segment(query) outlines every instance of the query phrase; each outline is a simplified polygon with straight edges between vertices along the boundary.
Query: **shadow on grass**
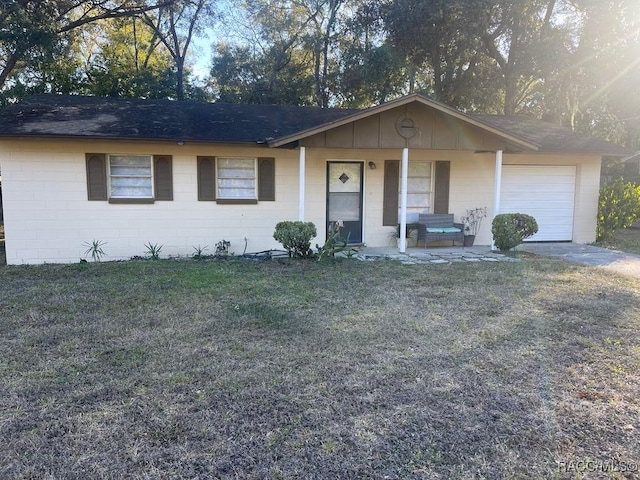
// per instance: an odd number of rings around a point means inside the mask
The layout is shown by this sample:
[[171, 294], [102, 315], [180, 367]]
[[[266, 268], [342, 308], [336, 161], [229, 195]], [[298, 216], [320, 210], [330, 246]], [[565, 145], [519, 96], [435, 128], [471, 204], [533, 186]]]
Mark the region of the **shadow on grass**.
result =
[[271, 304], [267, 301], [254, 300], [231, 306], [229, 313], [236, 317], [240, 317], [241, 323], [245, 322], [252, 327], [279, 330], [298, 329], [301, 325], [300, 320], [283, 306], [275, 305]]

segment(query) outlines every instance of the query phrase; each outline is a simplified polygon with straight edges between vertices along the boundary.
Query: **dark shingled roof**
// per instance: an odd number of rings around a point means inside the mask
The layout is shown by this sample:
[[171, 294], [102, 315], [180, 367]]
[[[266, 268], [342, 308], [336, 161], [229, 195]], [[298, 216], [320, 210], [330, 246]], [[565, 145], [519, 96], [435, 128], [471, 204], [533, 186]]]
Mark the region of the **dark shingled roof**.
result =
[[480, 114], [470, 114], [469, 116], [486, 124], [538, 145], [541, 152], [574, 153], [595, 153], [614, 156], [627, 155], [627, 150], [615, 144], [597, 138], [584, 135], [566, 128], [542, 121], [521, 116], [492, 115]]
[[28, 98], [0, 112], [0, 135], [5, 136], [23, 135], [123, 139], [143, 139], [183, 141], [238, 143], [260, 143], [343, 118], [358, 110], [349, 110], [267, 105], [245, 105], [180, 101], [129, 99], [67, 95], [37, 95]]
[[[355, 114], [363, 114], [364, 110], [264, 105], [247, 105], [161, 100], [123, 99], [118, 98], [44, 94], [30, 97], [1, 111], [0, 120], [0, 136], [84, 137], [88, 138], [190, 141], [213, 143], [265, 143], [315, 128], [326, 126]], [[583, 135], [555, 125], [524, 117], [475, 114], [465, 115], [482, 124], [539, 146], [539, 152], [584, 153], [618, 156], [629, 155], [628, 151], [608, 142]], [[419, 97], [424, 104], [437, 104], [424, 97]], [[379, 106], [367, 110], [375, 114]]]

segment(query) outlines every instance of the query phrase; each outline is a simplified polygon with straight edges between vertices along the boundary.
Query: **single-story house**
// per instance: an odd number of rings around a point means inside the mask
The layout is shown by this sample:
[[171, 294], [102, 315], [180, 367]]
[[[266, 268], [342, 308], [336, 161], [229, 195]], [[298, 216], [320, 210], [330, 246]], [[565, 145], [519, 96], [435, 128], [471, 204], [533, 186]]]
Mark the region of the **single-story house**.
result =
[[[469, 209], [488, 206], [489, 215], [476, 239], [476, 244], [491, 245], [490, 220], [498, 212], [519, 212], [534, 215], [540, 226], [534, 241], [570, 241], [582, 243], [594, 242], [601, 159], [603, 155], [623, 156], [628, 153], [618, 146], [546, 123], [521, 117], [466, 114], [417, 94], [363, 110], [187, 102], [52, 95], [35, 95], [3, 110], [0, 119], [0, 167], [2, 171], [7, 263], [76, 262], [85, 255], [86, 243], [101, 241], [108, 259], [125, 259], [145, 253], [145, 243], [162, 245], [162, 255], [191, 255], [197, 246], [207, 246], [211, 254], [217, 241], [228, 240], [235, 254], [282, 247], [272, 238], [276, 223], [283, 220], [309, 220], [317, 226], [318, 236], [312, 244], [324, 242], [329, 224], [342, 221], [352, 243], [373, 246], [396, 245], [391, 235], [398, 225], [415, 222], [419, 213], [452, 213], [456, 221]], [[399, 249], [406, 249], [403, 229]]]

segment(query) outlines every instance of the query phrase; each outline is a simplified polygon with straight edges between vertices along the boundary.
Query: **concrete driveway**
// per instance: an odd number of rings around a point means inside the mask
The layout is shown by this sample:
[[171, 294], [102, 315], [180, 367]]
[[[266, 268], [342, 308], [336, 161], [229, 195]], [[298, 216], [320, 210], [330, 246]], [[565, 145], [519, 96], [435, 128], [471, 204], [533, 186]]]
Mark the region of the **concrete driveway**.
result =
[[538, 255], [561, 258], [574, 263], [596, 266], [612, 270], [616, 272], [640, 278], [640, 255], [636, 255], [589, 245], [584, 245], [572, 243], [526, 243], [517, 247], [518, 250]]

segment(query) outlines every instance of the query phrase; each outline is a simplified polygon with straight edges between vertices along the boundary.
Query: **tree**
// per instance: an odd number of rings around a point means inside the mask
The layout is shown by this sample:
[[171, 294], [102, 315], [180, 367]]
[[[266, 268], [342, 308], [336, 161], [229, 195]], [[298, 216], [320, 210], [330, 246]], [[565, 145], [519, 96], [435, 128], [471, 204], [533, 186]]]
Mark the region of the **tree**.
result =
[[382, 103], [405, 93], [407, 73], [402, 53], [384, 38], [382, 12], [379, 2], [370, 0], [344, 4], [339, 29], [336, 33], [334, 42], [336, 69], [334, 76], [334, 101], [340, 105], [351, 108], [365, 108]]
[[640, 147], [638, 133], [638, 112], [640, 108], [640, 93], [636, 87], [640, 76], [640, 13], [634, 0], [608, 0], [599, 2], [580, 0], [575, 2], [580, 16], [580, 28], [573, 54], [566, 63], [559, 76], [563, 80], [564, 88], [558, 90], [561, 100], [560, 105], [565, 107], [564, 113], [565, 125], [588, 134], [592, 134], [636, 148]]
[[317, 106], [328, 107], [331, 99], [329, 80], [331, 60], [330, 51], [338, 21], [338, 12], [346, 0], [303, 1], [309, 20], [309, 31], [304, 37], [313, 53], [314, 63], [315, 97]]
[[182, 101], [185, 97], [185, 71], [186, 61], [191, 43], [195, 33], [200, 31], [205, 19], [213, 17], [213, 9], [211, 0], [174, 0], [171, 4], [163, 6], [153, 11], [145, 11], [141, 17], [147, 26], [152, 29], [154, 33], [166, 48], [173, 59], [176, 71], [176, 98]]
[[172, 57], [153, 33], [136, 16], [124, 19], [115, 19], [94, 24], [80, 49], [85, 56], [84, 75], [86, 79], [83, 89], [86, 93], [111, 96], [145, 98], [168, 98], [175, 95], [176, 80]]
[[18, 72], [26, 70], [52, 58], [62, 42], [69, 38], [64, 35], [81, 27], [105, 19], [126, 17], [139, 14], [172, 4], [175, 0], [46, 0], [5, 0], [0, 5], [0, 91], [4, 89], [10, 77]]
[[212, 59], [211, 75], [214, 92], [218, 100], [233, 103], [254, 104], [313, 105], [313, 78], [309, 73], [308, 66], [303, 53], [298, 51], [283, 52], [275, 45], [271, 45], [264, 51], [257, 48], [219, 44]]
[[266, 0], [245, 0], [241, 5], [243, 10], [228, 13], [231, 18], [227, 22], [237, 27], [229, 36], [238, 38], [238, 45], [220, 42], [216, 46], [212, 60], [211, 81], [220, 99], [227, 101], [239, 101], [245, 103], [261, 103], [311, 105], [315, 103], [314, 96], [313, 55], [304, 39], [309, 24], [312, 20], [304, 4], [292, 1], [273, 2]]

